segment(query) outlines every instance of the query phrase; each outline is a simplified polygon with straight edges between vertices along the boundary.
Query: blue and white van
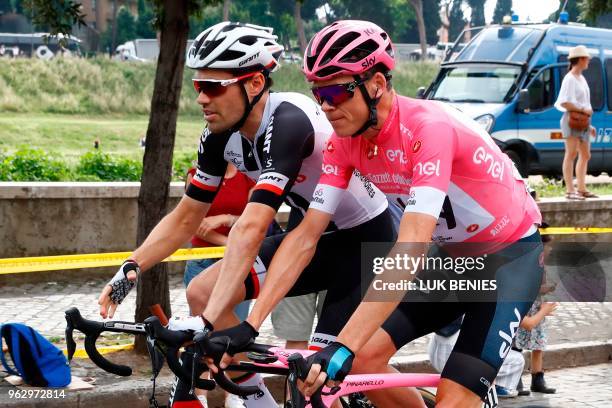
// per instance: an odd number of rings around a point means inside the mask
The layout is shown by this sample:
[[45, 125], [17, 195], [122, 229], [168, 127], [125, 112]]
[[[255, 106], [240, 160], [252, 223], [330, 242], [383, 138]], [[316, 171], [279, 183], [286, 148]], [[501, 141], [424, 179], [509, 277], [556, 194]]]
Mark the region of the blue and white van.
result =
[[588, 70], [583, 73], [590, 87], [593, 111], [592, 124], [596, 129], [596, 137], [591, 139], [592, 156], [588, 167], [589, 173], [596, 175], [605, 172], [612, 176], [612, 30], [587, 27], [582, 24], [511, 24], [497, 25], [464, 31], [454, 45], [464, 47], [458, 52], [450, 48], [437, 76], [427, 89], [419, 89], [418, 97], [446, 101], [472, 117], [488, 131], [498, 144], [513, 160], [522, 174], [561, 175], [564, 146], [559, 123], [562, 113], [553, 106], [568, 66], [567, 57], [570, 47], [585, 44], [592, 58]]

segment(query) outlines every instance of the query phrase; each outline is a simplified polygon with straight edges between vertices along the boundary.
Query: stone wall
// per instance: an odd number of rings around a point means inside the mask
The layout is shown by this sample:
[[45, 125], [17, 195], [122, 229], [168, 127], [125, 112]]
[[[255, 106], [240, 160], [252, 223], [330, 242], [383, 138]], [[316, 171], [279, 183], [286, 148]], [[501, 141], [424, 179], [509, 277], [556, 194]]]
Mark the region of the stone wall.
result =
[[[0, 258], [14, 257], [125, 251], [134, 249], [136, 238], [137, 201], [139, 186], [138, 182], [112, 183], [0, 183]], [[561, 199], [543, 199], [540, 204], [544, 219], [552, 226], [587, 226], [612, 227], [612, 196], [580, 202]], [[175, 207], [183, 192], [183, 184], [178, 182], [171, 185], [169, 207]], [[280, 222], [286, 221], [286, 209], [280, 213]], [[610, 240], [612, 234], [606, 234], [596, 238]]]

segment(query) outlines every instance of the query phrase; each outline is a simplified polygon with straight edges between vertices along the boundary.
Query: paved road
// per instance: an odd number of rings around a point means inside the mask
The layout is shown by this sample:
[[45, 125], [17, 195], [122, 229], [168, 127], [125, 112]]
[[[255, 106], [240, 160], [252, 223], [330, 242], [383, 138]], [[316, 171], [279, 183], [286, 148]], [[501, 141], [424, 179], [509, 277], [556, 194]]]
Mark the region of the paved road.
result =
[[[95, 279], [64, 282], [47, 282], [20, 284], [18, 279], [14, 280], [15, 284], [10, 284], [0, 287], [0, 322], [18, 321], [27, 323], [48, 337], [63, 337], [65, 328], [64, 310], [74, 306], [79, 308], [84, 317], [91, 319], [98, 319], [97, 297], [107, 279], [95, 278]], [[555, 344], [591, 340], [605, 340], [612, 339], [612, 303], [563, 303], [558, 308], [555, 316], [547, 319], [550, 344]], [[177, 274], [170, 274], [170, 292], [173, 314], [180, 316], [187, 316], [188, 310], [181, 276]], [[136, 295], [133, 290], [120, 307], [115, 316], [115, 320], [133, 321]], [[421, 338], [403, 348], [398, 356], [426, 352], [427, 338]], [[269, 318], [261, 330], [260, 341], [281, 345], [282, 341], [273, 335]]]

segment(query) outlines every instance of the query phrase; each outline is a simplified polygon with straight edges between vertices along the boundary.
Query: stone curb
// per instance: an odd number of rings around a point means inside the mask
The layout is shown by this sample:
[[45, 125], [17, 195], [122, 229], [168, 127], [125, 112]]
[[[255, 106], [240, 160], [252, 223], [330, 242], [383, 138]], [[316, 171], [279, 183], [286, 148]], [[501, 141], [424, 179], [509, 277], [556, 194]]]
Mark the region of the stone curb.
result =
[[[125, 407], [148, 407], [148, 401], [151, 391], [151, 382], [143, 379], [133, 380], [126, 379], [116, 383], [97, 387], [93, 391], [74, 392], [66, 393], [66, 398], [62, 399], [19, 400], [11, 399], [4, 395], [0, 396], [0, 405], [10, 408], [58, 408]], [[552, 345], [547, 348], [545, 356], [545, 369], [551, 370], [607, 363], [612, 360], [612, 340], [605, 341], [593, 341]], [[430, 365], [426, 354], [419, 354], [411, 356], [393, 359], [393, 365], [402, 372], [436, 372]], [[275, 397], [279, 400], [282, 395], [284, 387], [284, 378], [280, 376], [266, 376], [266, 384]], [[159, 404], [167, 404], [166, 396], [169, 392], [172, 378], [166, 376], [158, 379], [157, 392]], [[223, 392], [218, 390], [209, 393], [209, 408], [223, 407]], [[527, 362], [526, 370], [528, 366], [528, 353], [524, 353]]]

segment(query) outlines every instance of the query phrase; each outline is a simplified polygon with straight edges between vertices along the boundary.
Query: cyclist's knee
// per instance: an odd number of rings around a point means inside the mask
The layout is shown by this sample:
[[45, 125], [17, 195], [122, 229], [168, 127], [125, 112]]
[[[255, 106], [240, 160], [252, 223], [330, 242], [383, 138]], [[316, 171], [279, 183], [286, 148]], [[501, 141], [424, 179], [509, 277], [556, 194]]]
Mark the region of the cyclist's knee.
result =
[[213, 289], [216, 282], [217, 270], [218, 267], [216, 263], [204, 271], [191, 280], [186, 290], [186, 298], [192, 314], [198, 314], [203, 312], [207, 304]]
[[378, 371], [382, 367], [387, 366], [390, 359], [396, 352], [397, 350], [389, 335], [384, 330], [379, 329], [366, 345], [356, 354], [353, 366], [353, 372], [372, 372], [375, 367]]
[[443, 378], [438, 387], [436, 395], [436, 408], [479, 408], [482, 404], [480, 397], [467, 388], [451, 380]]

